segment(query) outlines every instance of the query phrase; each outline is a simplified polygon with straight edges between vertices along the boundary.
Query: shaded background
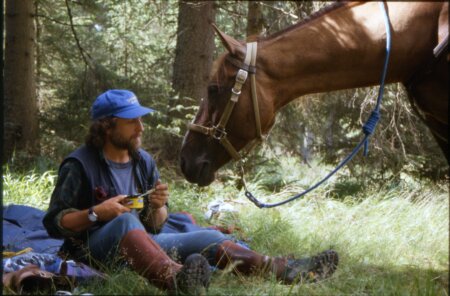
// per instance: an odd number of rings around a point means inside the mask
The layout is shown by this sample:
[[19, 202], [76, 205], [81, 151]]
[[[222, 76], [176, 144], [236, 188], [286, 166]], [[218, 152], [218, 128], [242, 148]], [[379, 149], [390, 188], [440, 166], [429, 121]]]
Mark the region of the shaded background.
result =
[[[209, 23], [214, 22], [223, 31], [239, 40], [245, 40], [253, 35], [269, 35], [303, 19], [332, 2], [260, 1], [215, 1], [135, 0], [131, 1], [81, 0], [52, 1], [48, 0], [23, 1], [7, 0], [5, 10], [4, 80], [5, 84], [4, 121], [4, 144], [3, 163], [16, 170], [25, 170], [35, 166], [42, 171], [56, 168], [63, 157], [82, 143], [89, 124], [89, 108], [97, 95], [110, 88], [126, 88], [135, 92], [143, 104], [159, 110], [145, 119], [146, 129], [143, 146], [154, 155], [160, 165], [171, 167], [179, 174], [178, 155], [187, 120], [191, 120], [196, 111], [200, 98], [204, 97], [212, 62], [223, 50]], [[361, 126], [375, 103], [378, 88], [363, 88], [302, 97], [285, 107], [278, 116], [276, 125], [264, 146], [251, 156], [253, 169], [258, 163], [276, 162], [276, 154], [297, 155], [307, 167], [314, 159], [329, 164], [337, 164], [361, 138]], [[369, 158], [359, 155], [349, 165], [351, 177], [384, 180], [396, 180], [402, 173], [437, 180], [444, 178], [447, 171], [445, 159], [430, 133], [411, 109], [401, 84], [391, 84], [386, 89], [381, 111], [383, 116], [371, 141]]]

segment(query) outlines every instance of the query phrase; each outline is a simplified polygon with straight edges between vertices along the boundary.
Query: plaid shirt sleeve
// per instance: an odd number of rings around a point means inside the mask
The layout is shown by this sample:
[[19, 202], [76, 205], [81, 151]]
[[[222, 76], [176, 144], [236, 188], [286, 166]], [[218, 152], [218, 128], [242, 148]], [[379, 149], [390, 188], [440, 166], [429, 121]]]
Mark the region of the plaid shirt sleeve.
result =
[[61, 168], [59, 172], [57, 183], [51, 197], [49, 207], [43, 221], [45, 227], [50, 236], [57, 238], [77, 237], [81, 234], [64, 228], [61, 224], [61, 219], [66, 213], [78, 211], [80, 207], [81, 198], [86, 198], [88, 192], [86, 188], [88, 185], [86, 178], [83, 174], [81, 164], [75, 160], [68, 160]]

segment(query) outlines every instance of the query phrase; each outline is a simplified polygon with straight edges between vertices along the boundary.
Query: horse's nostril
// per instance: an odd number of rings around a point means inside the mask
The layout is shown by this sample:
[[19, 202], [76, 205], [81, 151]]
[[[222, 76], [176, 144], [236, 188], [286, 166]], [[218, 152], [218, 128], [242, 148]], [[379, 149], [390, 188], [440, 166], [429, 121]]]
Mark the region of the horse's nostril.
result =
[[189, 154], [184, 155], [180, 155], [179, 162], [180, 167], [182, 172], [185, 177], [189, 182], [196, 183], [201, 186], [208, 185], [211, 181], [211, 163], [209, 160], [205, 160], [202, 156], [201, 158], [190, 159]]
[[206, 171], [208, 171], [210, 166], [210, 162], [208, 161], [203, 161], [200, 166], [200, 171], [202, 174]]

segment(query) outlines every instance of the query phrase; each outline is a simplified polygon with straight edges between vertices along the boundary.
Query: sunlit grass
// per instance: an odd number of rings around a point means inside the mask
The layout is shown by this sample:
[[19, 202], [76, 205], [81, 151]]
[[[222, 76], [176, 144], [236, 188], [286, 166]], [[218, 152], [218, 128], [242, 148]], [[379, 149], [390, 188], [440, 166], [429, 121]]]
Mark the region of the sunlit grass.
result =
[[330, 280], [331, 286], [324, 285], [301, 286], [298, 291], [307, 294], [334, 294], [338, 291], [345, 293], [362, 292], [381, 295], [393, 293], [397, 290], [405, 290], [406, 294], [417, 294], [425, 288], [437, 292], [429, 295], [445, 295], [448, 285], [448, 194], [431, 191], [425, 192], [423, 200], [413, 201], [410, 194], [389, 195], [382, 191], [377, 194], [373, 194], [362, 202], [333, 200], [316, 197], [309, 197], [289, 207], [266, 210], [246, 209], [246, 215], [241, 217], [246, 228], [246, 233], [258, 250], [274, 255], [281, 254], [285, 255], [294, 254], [298, 256], [311, 255], [325, 249], [333, 248], [340, 253], [340, 266], [334, 278]]
[[[230, 168], [220, 173], [219, 180], [208, 187], [200, 188], [177, 178], [167, 178], [171, 190], [171, 210], [176, 211], [187, 211], [193, 214], [199, 223], [234, 227], [234, 235], [259, 252], [274, 256], [287, 255], [308, 256], [329, 248], [335, 249], [340, 254], [340, 265], [334, 276], [320, 283], [285, 286], [279, 284], [272, 278], [235, 276], [227, 272], [215, 272], [209, 291], [211, 295], [391, 295], [448, 295], [449, 231], [449, 199], [448, 184], [433, 184], [402, 175], [395, 182], [373, 183], [366, 180], [350, 179], [345, 170], [329, 182], [297, 201], [272, 209], [259, 209], [245, 198], [243, 190], [235, 189], [236, 179]], [[313, 163], [311, 168], [306, 168], [290, 158], [280, 158], [277, 164], [248, 173], [248, 189], [263, 202], [276, 202], [292, 196], [308, 187], [330, 171], [329, 167]], [[31, 205], [45, 209], [55, 182], [54, 173], [17, 175], [7, 172], [4, 176], [4, 203], [15, 203]], [[110, 270], [111, 278], [104, 283], [95, 283], [80, 286], [77, 291], [99, 294], [155, 294], [160, 292], [129, 270]], [[208, 203], [214, 200], [221, 200], [234, 206], [235, 212], [222, 212], [209, 221], [204, 217]], [[264, 170], [276, 177], [269, 178], [263, 174]]]
[[33, 171], [28, 172], [27, 174], [23, 174], [12, 172], [6, 167], [3, 176], [3, 205], [5, 206], [9, 204], [20, 204], [35, 207], [43, 210], [47, 209], [56, 179], [56, 173], [53, 171], [48, 171], [42, 174], [39, 174]]

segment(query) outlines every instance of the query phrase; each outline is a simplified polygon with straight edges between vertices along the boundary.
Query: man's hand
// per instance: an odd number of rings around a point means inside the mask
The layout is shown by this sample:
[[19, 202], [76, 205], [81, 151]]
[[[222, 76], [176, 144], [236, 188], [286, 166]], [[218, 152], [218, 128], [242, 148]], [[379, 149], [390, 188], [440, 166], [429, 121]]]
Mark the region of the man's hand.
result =
[[94, 207], [94, 211], [97, 215], [99, 221], [109, 221], [125, 212], [130, 212], [131, 210], [123, 204], [127, 196], [128, 195], [120, 195], [110, 198], [99, 204]]
[[153, 192], [146, 197], [148, 202], [149, 207], [144, 209], [143, 214], [145, 215], [140, 218], [147, 230], [157, 233], [168, 219], [168, 209], [164, 206], [167, 202], [169, 198], [168, 184], [162, 184], [160, 180], [158, 180], [155, 185]]
[[[94, 207], [94, 211], [97, 215], [99, 221], [108, 221], [120, 215], [125, 212], [129, 212], [131, 210], [122, 204], [121, 204], [125, 199], [127, 195], [120, 195], [109, 199], [95, 206]], [[78, 232], [84, 231], [90, 227], [94, 223], [89, 220], [87, 215], [88, 211], [87, 209], [73, 212], [70, 212], [61, 217], [61, 226], [71, 231]]]
[[162, 184], [160, 180], [158, 180], [155, 185], [155, 191], [154, 191], [148, 196], [148, 200], [150, 205], [152, 209], [158, 209], [164, 206], [167, 202], [169, 198], [169, 195], [168, 184]]

